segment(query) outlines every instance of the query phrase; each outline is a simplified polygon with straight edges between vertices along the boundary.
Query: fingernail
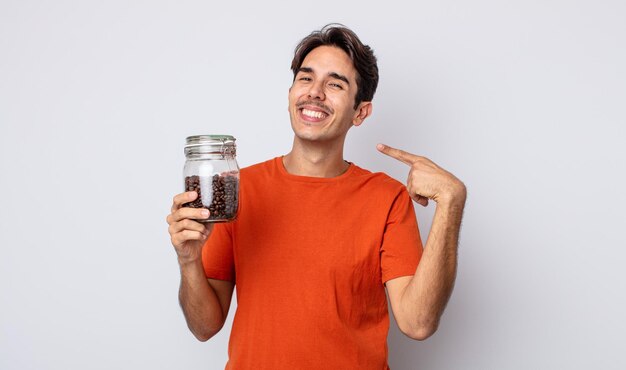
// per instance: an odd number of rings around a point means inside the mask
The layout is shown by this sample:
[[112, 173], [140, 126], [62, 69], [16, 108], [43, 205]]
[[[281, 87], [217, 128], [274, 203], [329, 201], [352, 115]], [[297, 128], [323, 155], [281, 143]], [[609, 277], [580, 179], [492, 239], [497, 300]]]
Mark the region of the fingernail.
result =
[[378, 145], [377, 143], [377, 149], [382, 150], [386, 147], [384, 145], [379, 143]]
[[202, 217], [208, 218], [209, 216], [209, 211], [207, 210], [203, 210], [201, 213]]

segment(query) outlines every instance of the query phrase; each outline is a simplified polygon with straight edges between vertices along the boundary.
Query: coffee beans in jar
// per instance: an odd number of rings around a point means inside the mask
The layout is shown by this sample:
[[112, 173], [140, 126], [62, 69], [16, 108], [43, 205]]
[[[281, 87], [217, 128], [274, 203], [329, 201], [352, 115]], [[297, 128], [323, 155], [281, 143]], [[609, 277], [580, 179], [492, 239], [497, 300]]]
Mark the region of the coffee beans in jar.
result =
[[209, 209], [210, 215], [208, 219], [199, 221], [208, 222], [227, 222], [236, 219], [239, 206], [239, 168], [235, 158], [236, 153], [235, 138], [227, 135], [199, 135], [188, 137], [185, 149], [186, 160], [184, 170], [184, 181], [185, 191], [195, 191], [199, 196], [193, 201], [182, 205], [185, 207]]

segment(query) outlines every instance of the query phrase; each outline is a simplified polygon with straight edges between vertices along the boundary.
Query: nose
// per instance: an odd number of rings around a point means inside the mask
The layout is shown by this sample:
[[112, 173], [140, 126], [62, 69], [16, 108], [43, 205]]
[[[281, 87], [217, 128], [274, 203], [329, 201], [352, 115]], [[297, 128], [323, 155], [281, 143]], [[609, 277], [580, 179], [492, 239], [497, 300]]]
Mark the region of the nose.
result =
[[323, 81], [319, 81], [321, 82], [312, 83], [309, 89], [308, 94], [309, 99], [313, 99], [324, 100], [325, 97], [323, 89]]

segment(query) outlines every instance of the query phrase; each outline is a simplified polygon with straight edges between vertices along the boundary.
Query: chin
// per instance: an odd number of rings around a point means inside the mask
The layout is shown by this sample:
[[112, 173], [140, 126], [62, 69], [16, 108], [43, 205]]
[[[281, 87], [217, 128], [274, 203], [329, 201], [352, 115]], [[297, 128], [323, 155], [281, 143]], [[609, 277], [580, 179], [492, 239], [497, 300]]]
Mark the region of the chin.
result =
[[297, 139], [304, 141], [308, 141], [312, 142], [317, 141], [322, 141], [322, 138], [318, 135], [310, 134], [295, 132], [295, 137], [296, 135]]

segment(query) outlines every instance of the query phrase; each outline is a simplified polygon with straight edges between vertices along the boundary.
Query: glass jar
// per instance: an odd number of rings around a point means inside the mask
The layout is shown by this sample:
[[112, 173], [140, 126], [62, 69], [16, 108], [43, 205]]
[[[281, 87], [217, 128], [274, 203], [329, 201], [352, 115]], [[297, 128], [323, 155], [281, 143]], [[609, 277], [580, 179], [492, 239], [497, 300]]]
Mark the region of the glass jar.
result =
[[194, 191], [198, 193], [198, 198], [192, 202], [183, 204], [184, 207], [205, 208], [209, 210], [210, 214], [209, 218], [201, 222], [227, 222], [236, 219], [239, 206], [239, 167], [235, 158], [236, 154], [235, 138], [227, 135], [199, 135], [187, 137], [184, 151], [186, 158], [183, 172], [185, 191]]

